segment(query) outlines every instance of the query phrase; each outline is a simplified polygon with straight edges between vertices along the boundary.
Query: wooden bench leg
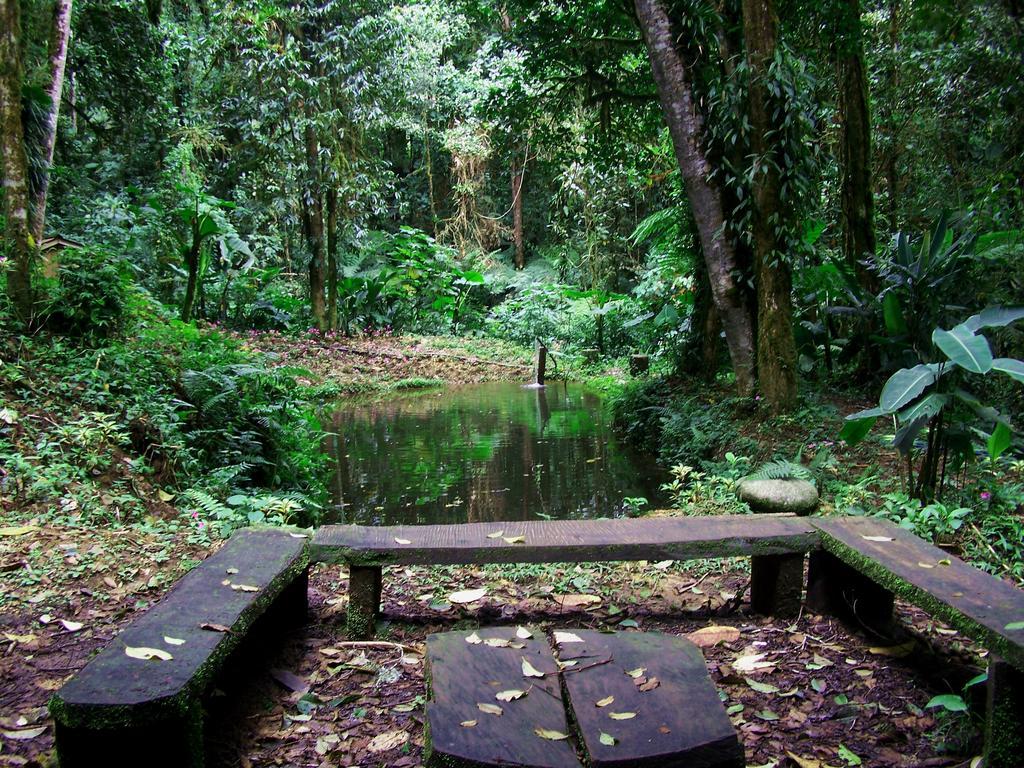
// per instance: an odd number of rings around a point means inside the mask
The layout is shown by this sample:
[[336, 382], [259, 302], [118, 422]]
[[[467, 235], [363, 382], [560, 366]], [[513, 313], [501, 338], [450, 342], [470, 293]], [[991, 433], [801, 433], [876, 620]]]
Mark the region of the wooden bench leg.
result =
[[794, 618], [799, 615], [802, 599], [804, 576], [804, 554], [796, 554], [752, 556], [751, 561], [751, 604], [754, 611], [758, 613], [777, 616], [781, 618]]
[[382, 569], [378, 566], [354, 566], [350, 567], [349, 588], [349, 602], [347, 614], [347, 634], [350, 639], [363, 639], [373, 637], [375, 629], [375, 620], [380, 610], [382, 583]]
[[986, 720], [985, 725], [984, 768], [1016, 768], [1020, 766], [1024, 752], [1024, 673], [994, 655], [990, 655], [988, 670]]
[[844, 621], [882, 635], [888, 635], [893, 625], [894, 596], [891, 592], [828, 552], [817, 551], [810, 554], [808, 573], [807, 605], [809, 609], [821, 614], [832, 615]]
[[183, 716], [169, 719], [158, 719], [148, 724], [115, 729], [105, 728], [73, 727], [55, 723], [55, 744], [61, 768], [92, 768], [100, 763], [111, 768], [127, 768], [144, 764], [149, 768], [203, 768], [205, 761], [202, 706], [197, 702]]

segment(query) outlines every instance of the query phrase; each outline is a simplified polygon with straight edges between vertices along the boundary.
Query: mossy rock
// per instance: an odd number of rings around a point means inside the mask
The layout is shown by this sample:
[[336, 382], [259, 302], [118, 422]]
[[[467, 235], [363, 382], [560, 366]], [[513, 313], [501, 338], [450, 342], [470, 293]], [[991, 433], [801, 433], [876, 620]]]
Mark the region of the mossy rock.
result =
[[738, 491], [740, 499], [747, 503], [755, 512], [774, 513], [793, 513], [799, 515], [808, 515], [817, 509], [819, 502], [819, 495], [814, 485], [806, 480], [792, 479], [760, 479], [743, 481], [739, 486]]

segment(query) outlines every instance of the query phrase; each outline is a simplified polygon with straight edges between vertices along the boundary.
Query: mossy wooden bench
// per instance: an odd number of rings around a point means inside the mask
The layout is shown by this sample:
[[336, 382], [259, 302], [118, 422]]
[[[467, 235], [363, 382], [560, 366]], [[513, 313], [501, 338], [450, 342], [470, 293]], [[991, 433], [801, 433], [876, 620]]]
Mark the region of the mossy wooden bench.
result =
[[811, 553], [808, 574], [807, 605], [814, 611], [836, 615], [883, 634], [892, 624], [895, 597], [915, 605], [989, 649], [988, 704], [985, 734], [986, 768], [1018, 768], [1024, 764], [1024, 592], [1005, 582], [975, 568], [885, 520], [877, 518], [848, 517], [810, 519], [820, 532], [822, 549]]
[[380, 607], [382, 566], [425, 564], [441, 565], [658, 560], [683, 560], [735, 556], [752, 556], [751, 602], [756, 611], [788, 617], [797, 616], [802, 599], [804, 554], [818, 547], [819, 535], [807, 519], [781, 515], [740, 515], [732, 516], [568, 521], [544, 521], [381, 527], [336, 524], [318, 529], [311, 543], [311, 559], [321, 562], [348, 563], [350, 574], [347, 625], [350, 638], [371, 637]]
[[[131, 624], [58, 691], [48, 704], [56, 723], [56, 744], [61, 768], [105, 766], [201, 766], [204, 758], [202, 695], [227, 658], [258, 619], [265, 616], [278, 623], [303, 621], [306, 612], [307, 538], [286, 530], [240, 530], [217, 552], [183, 577], [162, 600]], [[127, 655], [127, 648], [155, 649], [170, 654], [170, 660], [146, 660]]]
[[708, 768], [744, 768], [744, 751], [711, 681], [700, 650], [686, 639], [658, 633], [577, 631], [556, 636], [555, 652], [540, 631], [530, 629], [531, 637], [521, 637], [516, 627], [430, 635], [427, 644], [428, 703], [425, 753], [427, 768], [476, 768], [487, 767], [578, 768], [582, 763], [592, 768], [682, 768], [687, 765]]

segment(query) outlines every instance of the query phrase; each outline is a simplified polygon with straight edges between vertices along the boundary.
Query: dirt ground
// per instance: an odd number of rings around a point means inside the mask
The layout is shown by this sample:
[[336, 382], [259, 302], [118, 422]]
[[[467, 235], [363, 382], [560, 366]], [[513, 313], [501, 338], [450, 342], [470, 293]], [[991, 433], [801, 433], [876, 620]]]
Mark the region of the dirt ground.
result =
[[[385, 570], [385, 614], [376, 645], [348, 641], [344, 629], [348, 575], [338, 566], [319, 566], [311, 572], [309, 622], [280, 640], [245, 656], [240, 672], [219, 683], [209, 699], [211, 748], [216, 764], [227, 766], [361, 766], [405, 768], [422, 764], [424, 687], [422, 654], [425, 637], [432, 632], [496, 625], [528, 625], [539, 629], [612, 628], [699, 635], [710, 672], [745, 746], [748, 765], [811, 768], [859, 766], [968, 766], [978, 749], [978, 724], [967, 715], [952, 716], [923, 708], [934, 694], [955, 692], [982, 667], [978, 649], [916, 609], [899, 606], [912, 642], [862, 636], [824, 617], [805, 613], [791, 623], [750, 615], [745, 595], [749, 579], [743, 559], [705, 562], [468, 568], [393, 568]], [[44, 707], [49, 696], [141, 611], [147, 609], [204, 551], [184, 538], [170, 542], [131, 531], [42, 528], [0, 538], [0, 765], [53, 765], [53, 725]], [[449, 593], [483, 587], [487, 595], [465, 606], [448, 602]]]

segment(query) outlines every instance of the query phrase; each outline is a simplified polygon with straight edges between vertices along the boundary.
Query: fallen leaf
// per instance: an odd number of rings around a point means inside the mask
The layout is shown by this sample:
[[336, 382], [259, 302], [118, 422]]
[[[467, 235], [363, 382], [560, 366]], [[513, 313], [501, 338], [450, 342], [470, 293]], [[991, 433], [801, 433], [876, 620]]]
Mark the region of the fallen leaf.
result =
[[562, 607], [573, 608], [596, 604], [601, 602], [601, 598], [597, 596], [593, 595], [573, 594], [575, 595], [558, 595], [554, 596], [554, 600]]
[[408, 742], [410, 737], [408, 732], [403, 730], [396, 730], [379, 734], [370, 741], [366, 748], [370, 753], [377, 753], [387, 751], [401, 746]]
[[614, 702], [614, 696], [609, 696], [596, 702], [595, 705], [597, 707], [602, 708], [607, 706]]
[[481, 644], [482, 640], [476, 632], [475, 631], [464, 639], [466, 643], [475, 645], [476, 644]]
[[635, 679], [643, 676], [646, 670], [646, 667], [640, 667], [632, 670], [625, 671], [627, 675]]
[[869, 647], [869, 653], [877, 655], [899, 658], [903, 658], [909, 655], [914, 651], [916, 644], [913, 640], [898, 645], [887, 647]]
[[918, 562], [917, 565], [922, 568], [926, 569], [930, 569], [934, 568], [934, 565], [930, 563], [920, 562]]
[[504, 531], [500, 530], [493, 533], [487, 534], [487, 538], [492, 539], [496, 539], [502, 537]]
[[530, 639], [533, 637], [533, 633], [522, 626], [518, 626], [516, 632], [516, 636], [521, 639]]
[[770, 668], [775, 665], [771, 662], [760, 661], [766, 656], [763, 654], [752, 654], [739, 657], [733, 664], [734, 669], [740, 672], [752, 672], [757, 670]]
[[1004, 629], [1008, 631], [1017, 631], [1024, 630], [1024, 621], [1015, 621], [1017, 622], [1012, 622], [1005, 625]]
[[652, 677], [642, 684], [638, 686], [639, 690], [643, 692], [649, 692], [659, 687], [661, 682], [656, 677]]
[[748, 686], [755, 691], [767, 694], [778, 693], [780, 689], [772, 684], [759, 682], [750, 678], [744, 678]]
[[293, 533], [289, 533], [290, 537], [294, 538], [303, 539], [308, 538], [308, 534]]
[[237, 568], [232, 567], [226, 569], [226, 573], [230, 575], [233, 575], [239, 573], [239, 569]]
[[207, 622], [199, 625], [201, 629], [211, 631], [226, 633], [230, 633], [231, 629], [225, 625]]
[[740, 633], [738, 628], [730, 626], [724, 626], [715, 625], [706, 627], [686, 635], [686, 638], [701, 648], [708, 648], [713, 647], [721, 643], [733, 642], [739, 639]]
[[2, 731], [2, 735], [7, 738], [15, 740], [27, 740], [35, 738], [42, 734], [46, 729], [46, 725], [30, 729], [8, 730]]
[[534, 733], [541, 738], [555, 741], [568, 739], [568, 734], [559, 731], [541, 728], [535, 728]]
[[862, 535], [862, 538], [868, 541], [877, 542], [890, 542], [895, 540], [891, 537], [881, 536], [876, 536]]
[[111, 577], [105, 575], [102, 580], [105, 585], [112, 589], [117, 589], [117, 582]]
[[580, 643], [585, 642], [579, 636], [571, 632], [561, 631], [555, 631], [553, 635], [555, 643], [560, 645], [570, 643]]
[[950, 566], [951, 564], [951, 560], [947, 558], [945, 558], [938, 561], [938, 564], [942, 566]]
[[237, 591], [250, 592], [259, 592], [259, 587], [253, 585], [241, 584], [231, 584], [231, 589]]
[[474, 719], [470, 720], [461, 721], [460, 724], [461, 727], [475, 727], [478, 721]]
[[613, 746], [618, 743], [618, 739], [611, 735], [601, 731], [599, 738], [600, 743], [607, 746]]
[[521, 657], [521, 663], [522, 674], [527, 677], [543, 678], [545, 674], [534, 667], [525, 657]]
[[837, 756], [845, 760], [848, 766], [859, 766], [863, 765], [862, 759], [843, 744], [841, 743], [838, 750]]
[[4, 633], [4, 638], [10, 642], [27, 644], [36, 640], [36, 636], [32, 634], [28, 634], [22, 635], [10, 633]]
[[130, 657], [142, 660], [150, 660], [157, 659], [163, 661], [168, 661], [173, 659], [172, 655], [164, 650], [146, 647], [136, 647], [126, 646], [125, 650], [125, 654]]
[[458, 591], [453, 593], [448, 596], [448, 601], [457, 604], [466, 604], [474, 602], [481, 599], [488, 593], [486, 587], [477, 589]]
[[522, 698], [526, 693], [525, 691], [516, 689], [512, 689], [498, 692], [495, 697], [498, 701], [508, 702]]
[[484, 644], [490, 647], [510, 647], [510, 641], [506, 639], [500, 638], [490, 638], [483, 640]]
[[768, 709], [764, 709], [755, 713], [755, 716], [762, 720], [769, 721], [775, 721], [779, 720], [779, 716], [773, 711]]
[[525, 543], [525, 536], [519, 535], [520, 536], [502, 537], [504, 541], [508, 544], [516, 544]]
[[826, 689], [826, 685], [825, 681], [817, 678], [812, 678], [811, 685], [814, 690], [819, 693], [823, 693]]
[[400, 545], [408, 545], [412, 543], [411, 540], [395, 537], [394, 539], [395, 543], [399, 544]]
[[565, 669], [573, 667], [578, 664], [578, 660], [571, 660], [563, 662], [556, 659], [556, 663], [560, 669]]
[[671, 729], [666, 726], [667, 725], [661, 725], [663, 726], [659, 726], [658, 731], [663, 734], [667, 734], [671, 733]]
[[665, 560], [654, 564], [652, 567], [659, 570], [665, 570], [671, 566], [675, 562], [672, 560]]
[[503, 714], [502, 708], [496, 705], [488, 703], [477, 703], [477, 708], [484, 713], [500, 716]]
[[161, 489], [158, 489], [158, 496], [160, 500], [166, 503], [171, 501], [175, 498], [175, 494], [169, 493]]
[[819, 761], [814, 759], [801, 757], [786, 749], [786, 755], [797, 764], [800, 768], [823, 768], [823, 764]]
[[610, 712], [609, 717], [614, 720], [625, 720], [632, 719], [637, 716], [635, 712]]
[[175, 646], [179, 646], [184, 644], [186, 640], [168, 636], [164, 636], [163, 641], [169, 645]]
[[11, 527], [4, 527], [0, 528], [0, 536], [20, 536], [25, 535], [31, 532], [39, 530], [38, 526], [13, 526]]
[[77, 622], [61, 619], [60, 622], [66, 631], [71, 632], [76, 632], [82, 629], [84, 625], [83, 623]]

